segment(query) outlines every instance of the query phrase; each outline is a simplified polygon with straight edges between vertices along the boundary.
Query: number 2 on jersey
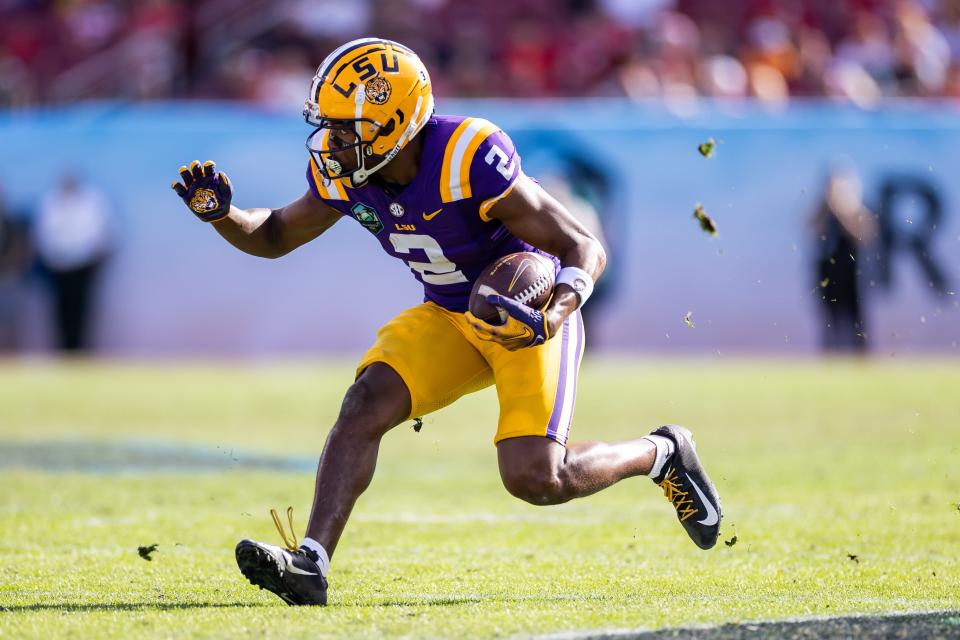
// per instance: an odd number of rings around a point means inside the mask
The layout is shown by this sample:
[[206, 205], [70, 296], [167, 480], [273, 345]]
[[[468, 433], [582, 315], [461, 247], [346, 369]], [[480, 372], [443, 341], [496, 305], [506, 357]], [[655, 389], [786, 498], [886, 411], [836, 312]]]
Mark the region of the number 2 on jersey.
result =
[[485, 162], [492, 166], [495, 159], [499, 159], [496, 168], [503, 177], [508, 180], [512, 178], [515, 168], [514, 162], [510, 160], [505, 152], [498, 145], [493, 145], [485, 157]]
[[430, 284], [443, 285], [467, 282], [468, 280], [461, 271], [457, 269], [456, 265], [445, 256], [438, 242], [431, 236], [420, 234], [395, 234], [389, 234], [389, 239], [397, 253], [407, 254], [413, 249], [418, 249], [424, 252], [429, 262], [405, 261], [411, 269], [420, 273], [423, 281]]

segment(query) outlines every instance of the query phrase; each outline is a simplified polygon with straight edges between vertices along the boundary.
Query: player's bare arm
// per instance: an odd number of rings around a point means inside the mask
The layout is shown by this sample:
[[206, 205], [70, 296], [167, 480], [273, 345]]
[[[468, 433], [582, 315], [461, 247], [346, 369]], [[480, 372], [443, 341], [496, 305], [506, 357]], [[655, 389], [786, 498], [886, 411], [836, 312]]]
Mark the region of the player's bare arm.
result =
[[211, 161], [202, 164], [195, 160], [189, 167], [180, 167], [181, 182], [175, 182], [171, 185], [197, 217], [213, 226], [221, 236], [241, 251], [258, 257], [277, 258], [318, 237], [342, 217], [340, 213], [316, 198], [308, 190], [303, 196], [283, 207], [276, 209], [261, 208], [241, 209], [231, 204], [232, 186], [225, 173], [216, 171], [216, 165]]
[[243, 210], [232, 205], [228, 216], [212, 224], [218, 233], [234, 246], [251, 255], [268, 258], [281, 257], [321, 235], [342, 217], [340, 213], [318, 200], [306, 191], [303, 196], [285, 206], [278, 209], [255, 208]]
[[[535, 181], [521, 174], [510, 193], [494, 205], [490, 212], [490, 217], [498, 219], [517, 237], [542, 250], [559, 258], [563, 266], [582, 269], [595, 281], [601, 276], [606, 264], [605, 251], [597, 238], [583, 227], [566, 209], [563, 205], [550, 195]], [[581, 303], [580, 296], [570, 284], [561, 283], [556, 286], [553, 296], [544, 312], [549, 336], [555, 335], [566, 318], [576, 310]]]

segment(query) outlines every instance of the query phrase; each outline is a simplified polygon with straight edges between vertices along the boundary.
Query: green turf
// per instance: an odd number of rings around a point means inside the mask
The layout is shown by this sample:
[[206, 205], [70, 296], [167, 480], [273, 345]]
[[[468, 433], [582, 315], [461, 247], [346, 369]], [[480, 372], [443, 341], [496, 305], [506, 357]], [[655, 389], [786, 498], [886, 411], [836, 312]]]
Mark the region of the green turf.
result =
[[[237, 471], [182, 474], [58, 474], [36, 469], [0, 470], [0, 637], [133, 638], [144, 637], [505, 636], [583, 629], [658, 627], [844, 613], [950, 609], [960, 605], [960, 367], [954, 362], [726, 362], [593, 363], [584, 367], [574, 436], [589, 439], [629, 437], [669, 420], [690, 425], [725, 506], [724, 540], [737, 535], [737, 545], [703, 552], [690, 543], [657, 489], [646, 479], [628, 480], [596, 496], [557, 507], [535, 508], [511, 498], [500, 486], [492, 441], [497, 407], [490, 391], [477, 394], [427, 419], [419, 435], [404, 425], [386, 438], [375, 482], [361, 500], [332, 565], [330, 606], [324, 609], [289, 608], [243, 581], [233, 562], [233, 545], [244, 535], [277, 542], [267, 509], [295, 505], [301, 532], [312, 491], [311, 474]], [[351, 373], [349, 364], [316, 362], [279, 366], [88, 365], [0, 364], [0, 448], [4, 442], [54, 440], [187, 441], [219, 449], [309, 456], [318, 454]], [[152, 563], [139, 558], [138, 545], [160, 543]]]

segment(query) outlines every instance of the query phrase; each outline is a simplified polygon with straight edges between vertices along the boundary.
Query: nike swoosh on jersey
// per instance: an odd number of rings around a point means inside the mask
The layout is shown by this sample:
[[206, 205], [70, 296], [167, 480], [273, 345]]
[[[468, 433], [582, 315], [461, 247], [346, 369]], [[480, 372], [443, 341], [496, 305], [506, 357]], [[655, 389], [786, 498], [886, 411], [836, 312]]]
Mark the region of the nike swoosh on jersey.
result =
[[442, 210], [442, 208], [440, 208], [430, 214], [425, 213], [421, 213], [424, 220], [429, 221], [431, 220], [439, 214]]
[[720, 520], [717, 512], [710, 501], [706, 497], [697, 484], [690, 478], [689, 474], [685, 474], [707, 510], [707, 516], [697, 523], [706, 526], [710, 526], [715, 524]]

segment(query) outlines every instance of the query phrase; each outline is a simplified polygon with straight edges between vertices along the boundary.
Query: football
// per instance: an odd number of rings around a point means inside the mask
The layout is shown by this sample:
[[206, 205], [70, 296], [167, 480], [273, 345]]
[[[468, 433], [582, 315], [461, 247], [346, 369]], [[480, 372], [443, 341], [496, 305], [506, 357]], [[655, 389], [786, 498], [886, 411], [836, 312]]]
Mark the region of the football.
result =
[[506, 321], [506, 313], [499, 308], [488, 303], [486, 299], [488, 295], [500, 295], [511, 298], [528, 306], [539, 309], [548, 302], [553, 289], [555, 277], [555, 265], [548, 257], [532, 252], [518, 252], [501, 257], [486, 268], [476, 280], [473, 286], [469, 302], [469, 311], [478, 318], [492, 324], [501, 324]]

